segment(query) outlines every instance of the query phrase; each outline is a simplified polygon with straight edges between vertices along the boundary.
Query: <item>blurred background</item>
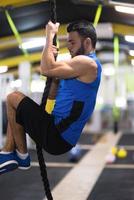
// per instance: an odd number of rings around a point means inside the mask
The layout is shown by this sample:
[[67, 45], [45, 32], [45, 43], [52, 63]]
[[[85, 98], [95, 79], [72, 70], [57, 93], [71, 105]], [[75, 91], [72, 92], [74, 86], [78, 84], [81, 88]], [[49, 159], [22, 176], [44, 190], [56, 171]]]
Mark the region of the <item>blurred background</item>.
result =
[[[67, 37], [66, 32], [66, 27], [69, 22], [80, 19], [86, 19], [93, 23], [97, 30], [98, 40], [96, 50], [97, 55], [101, 62], [103, 67], [102, 79], [97, 100], [95, 111], [92, 117], [86, 127], [91, 133], [101, 133], [112, 129], [115, 133], [119, 130], [134, 133], [134, 4], [133, 0], [67, 0], [57, 0], [56, 3], [57, 21], [61, 23], [60, 29], [58, 35], [59, 44], [60, 50], [58, 60], [70, 58], [66, 46]], [[40, 103], [45, 84], [45, 77], [40, 76], [40, 66], [41, 52], [45, 42], [45, 26], [51, 15], [50, 2], [46, 0], [1, 0], [0, 3], [0, 147], [3, 143], [3, 137], [6, 132], [7, 119], [6, 114], [6, 96], [11, 92], [17, 90], [21, 91], [32, 98], [38, 103]]]

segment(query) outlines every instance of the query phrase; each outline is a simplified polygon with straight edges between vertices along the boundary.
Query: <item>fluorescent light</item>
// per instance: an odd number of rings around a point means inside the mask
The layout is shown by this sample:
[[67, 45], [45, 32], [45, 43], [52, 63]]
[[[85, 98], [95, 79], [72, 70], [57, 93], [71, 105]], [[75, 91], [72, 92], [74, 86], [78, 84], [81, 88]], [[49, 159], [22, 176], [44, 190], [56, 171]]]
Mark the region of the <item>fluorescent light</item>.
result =
[[[133, 8], [133, 5], [132, 0], [126, 0], [124, 3], [124, 0], [117, 0], [119, 1], [115, 0], [109, 0], [109, 3], [115, 5], [124, 6], [128, 6], [128, 7], [132, 6]], [[127, 1], [127, 2], [126, 3], [126, 1]]]
[[126, 35], [125, 38], [126, 41], [129, 42], [134, 43], [134, 36]]
[[129, 53], [130, 56], [134, 56], [134, 50], [130, 50]]
[[130, 14], [134, 14], [134, 8], [133, 7], [119, 6], [115, 6], [115, 10], [119, 12]]
[[8, 71], [8, 66], [0, 66], [0, 73], [4, 73]]
[[45, 45], [46, 41], [46, 38], [40, 37], [38, 38], [34, 38], [26, 42], [22, 43], [23, 44], [19, 47], [25, 49], [37, 48]]

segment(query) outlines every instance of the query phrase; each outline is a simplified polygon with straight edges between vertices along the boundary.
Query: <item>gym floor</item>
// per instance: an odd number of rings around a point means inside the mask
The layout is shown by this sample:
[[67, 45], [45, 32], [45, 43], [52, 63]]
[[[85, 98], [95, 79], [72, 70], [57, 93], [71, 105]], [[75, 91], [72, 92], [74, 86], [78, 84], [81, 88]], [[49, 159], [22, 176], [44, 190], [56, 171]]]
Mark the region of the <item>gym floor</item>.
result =
[[87, 199], [88, 200], [134, 200], [134, 135], [132, 134], [126, 133], [121, 137], [117, 145], [121, 147], [121, 146], [125, 147], [126, 150], [127, 148], [127, 156], [124, 158], [119, 158], [117, 157], [114, 163], [105, 165], [105, 166], [99, 178], [92, 191], [89, 195]]
[[[129, 133], [123, 134], [119, 133], [115, 135], [109, 132], [109, 133], [96, 135], [92, 134], [84, 133], [80, 139], [79, 146], [81, 150], [77, 158], [78, 161], [76, 162], [72, 159], [71, 154], [66, 154], [59, 156], [53, 156], [48, 154], [44, 152], [44, 157], [46, 162], [48, 175], [49, 180], [54, 200], [118, 200], [134, 200], [134, 192], [133, 188], [134, 182], [134, 139], [134, 135]], [[28, 171], [16, 170], [7, 174], [2, 175], [0, 178], [0, 200], [44, 200], [45, 196], [43, 186], [41, 179], [39, 167], [35, 150], [30, 150], [30, 153], [32, 161], [32, 167]], [[114, 163], [109, 163], [107, 164], [105, 159], [111, 148], [111, 147], [116, 145], [123, 146], [127, 149], [127, 154], [126, 158], [117, 158]]]

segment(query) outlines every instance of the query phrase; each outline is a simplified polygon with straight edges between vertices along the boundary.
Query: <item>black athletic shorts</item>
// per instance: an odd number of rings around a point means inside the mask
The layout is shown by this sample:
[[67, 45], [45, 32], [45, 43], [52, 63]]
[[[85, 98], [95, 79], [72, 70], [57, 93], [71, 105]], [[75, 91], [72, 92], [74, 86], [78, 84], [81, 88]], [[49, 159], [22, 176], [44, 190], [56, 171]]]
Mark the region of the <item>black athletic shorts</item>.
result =
[[25, 97], [20, 103], [17, 108], [16, 113], [16, 122], [23, 126], [25, 131], [35, 142], [36, 143], [44, 148], [48, 153], [56, 155], [62, 154], [70, 150], [73, 146], [68, 143], [64, 140], [59, 132], [56, 127], [54, 123], [54, 119], [53, 115], [48, 114], [45, 110], [43, 110], [41, 106], [36, 103], [31, 99], [29, 97]]

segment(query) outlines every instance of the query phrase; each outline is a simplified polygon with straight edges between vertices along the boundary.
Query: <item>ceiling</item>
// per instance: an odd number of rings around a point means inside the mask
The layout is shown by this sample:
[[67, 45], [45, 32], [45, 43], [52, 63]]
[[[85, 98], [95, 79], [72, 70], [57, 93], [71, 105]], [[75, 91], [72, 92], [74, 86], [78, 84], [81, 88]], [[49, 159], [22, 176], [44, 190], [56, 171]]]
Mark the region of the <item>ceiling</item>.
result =
[[[5, 10], [7, 10], [11, 17], [21, 37], [22, 41], [25, 41], [34, 37], [43, 37], [45, 33], [44, 29], [46, 24], [51, 16], [50, 2], [46, 0], [0, 0], [0, 66], [4, 65], [8, 65], [10, 67], [10, 71], [14, 71], [17, 67], [20, 62], [27, 59], [35, 66], [39, 65], [41, 55], [42, 47], [33, 49], [27, 50], [28, 54], [27, 58], [19, 47], [18, 43], [9, 25], [6, 17]], [[113, 52], [113, 39], [116, 34], [119, 38], [120, 46], [120, 52], [123, 52], [126, 56], [125, 62], [129, 62], [133, 57], [128, 55], [129, 49], [134, 50], [134, 45], [125, 41], [124, 35], [134, 35], [134, 15], [130, 14], [120, 13], [115, 10], [113, 4], [118, 4], [117, 0], [78, 0], [56, 0], [57, 21], [61, 23], [61, 27], [59, 33], [59, 39], [61, 43], [60, 47], [62, 52], [66, 51], [65, 47], [66, 43], [66, 24], [72, 21], [85, 18], [91, 22], [94, 22], [96, 11], [99, 4], [103, 5], [102, 6], [102, 12], [99, 20], [98, 31], [98, 44], [97, 53], [101, 55], [108, 52]], [[132, 7], [134, 7], [134, 3], [133, 0], [120, 0], [123, 4], [126, 3]], [[105, 60], [102, 56], [102, 62], [105, 62]]]

